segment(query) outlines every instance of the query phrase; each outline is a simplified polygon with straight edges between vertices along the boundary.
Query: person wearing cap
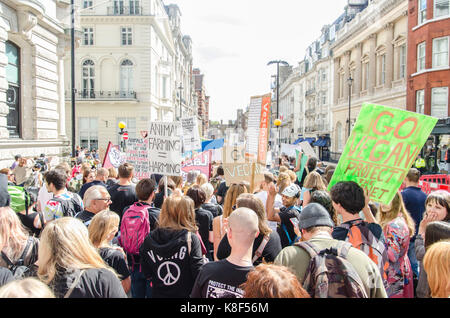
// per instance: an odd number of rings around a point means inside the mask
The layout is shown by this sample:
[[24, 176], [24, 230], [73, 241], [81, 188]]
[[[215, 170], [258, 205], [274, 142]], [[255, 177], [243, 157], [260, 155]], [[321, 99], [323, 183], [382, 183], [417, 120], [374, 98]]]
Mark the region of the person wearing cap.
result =
[[268, 217], [268, 221], [278, 222], [277, 231], [280, 237], [282, 248], [292, 245], [297, 237], [295, 230], [295, 228], [298, 224], [301, 210], [296, 204], [300, 196], [300, 189], [296, 184], [292, 184], [285, 188], [281, 194], [283, 206], [280, 208], [275, 208], [274, 205], [276, 195], [278, 192], [276, 185], [272, 183], [268, 187], [268, 196], [266, 204], [266, 209]]
[[[336, 248], [340, 242], [332, 238], [331, 234], [333, 230], [334, 224], [330, 217], [329, 212], [321, 205], [317, 203], [311, 203], [303, 209], [300, 215], [299, 226], [301, 233], [302, 241], [308, 241], [314, 245], [320, 250]], [[387, 298], [387, 296], [379, 270], [373, 261], [364, 253], [356, 248], [350, 247], [346, 260], [352, 265], [362, 281], [367, 294], [369, 298]], [[274, 264], [288, 267], [292, 270], [302, 284], [306, 277], [311, 258], [308, 252], [301, 247], [295, 245], [284, 248], [275, 259]]]

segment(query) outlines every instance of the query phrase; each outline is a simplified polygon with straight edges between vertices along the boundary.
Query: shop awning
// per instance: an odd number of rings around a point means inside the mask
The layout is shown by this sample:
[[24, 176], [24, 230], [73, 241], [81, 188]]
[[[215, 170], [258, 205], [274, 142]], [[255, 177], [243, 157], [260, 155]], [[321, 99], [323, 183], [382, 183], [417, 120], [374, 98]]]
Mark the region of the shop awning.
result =
[[296, 145], [304, 141], [306, 139], [302, 138], [300, 138], [296, 140], [293, 144], [294, 145]]

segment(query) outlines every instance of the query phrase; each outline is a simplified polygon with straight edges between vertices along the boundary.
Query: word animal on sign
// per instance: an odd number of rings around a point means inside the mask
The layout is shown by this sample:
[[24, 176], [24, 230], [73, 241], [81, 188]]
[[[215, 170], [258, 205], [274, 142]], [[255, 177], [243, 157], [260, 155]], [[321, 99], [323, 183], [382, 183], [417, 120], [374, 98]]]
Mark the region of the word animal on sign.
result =
[[176, 126], [170, 124], [156, 123], [151, 123], [149, 131], [149, 135], [165, 137], [171, 137], [176, 136], [177, 132], [177, 130]]

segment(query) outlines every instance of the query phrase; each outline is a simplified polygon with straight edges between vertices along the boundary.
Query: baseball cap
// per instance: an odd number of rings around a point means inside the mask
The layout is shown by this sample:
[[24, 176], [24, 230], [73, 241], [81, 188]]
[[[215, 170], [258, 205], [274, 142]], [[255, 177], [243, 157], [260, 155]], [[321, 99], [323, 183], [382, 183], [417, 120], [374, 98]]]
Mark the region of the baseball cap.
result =
[[306, 229], [312, 227], [323, 226], [334, 227], [334, 224], [327, 210], [321, 205], [317, 203], [310, 203], [304, 208], [302, 210], [299, 221], [299, 229]]
[[291, 184], [291, 185], [287, 187], [283, 190], [282, 195], [284, 195], [288, 197], [293, 197], [297, 196], [300, 191], [300, 188], [295, 184]]

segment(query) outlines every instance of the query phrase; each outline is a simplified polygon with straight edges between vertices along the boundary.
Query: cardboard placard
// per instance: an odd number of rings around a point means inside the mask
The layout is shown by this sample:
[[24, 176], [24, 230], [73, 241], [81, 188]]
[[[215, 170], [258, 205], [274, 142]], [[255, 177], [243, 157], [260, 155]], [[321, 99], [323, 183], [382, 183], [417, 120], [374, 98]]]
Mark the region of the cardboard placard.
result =
[[211, 164], [212, 150], [210, 150], [199, 154], [195, 156], [191, 159], [186, 161], [182, 164], [182, 172], [183, 180], [186, 180], [186, 175], [187, 177], [188, 172], [195, 170], [199, 171], [201, 173], [206, 175], [208, 179], [209, 180], [211, 172]]

